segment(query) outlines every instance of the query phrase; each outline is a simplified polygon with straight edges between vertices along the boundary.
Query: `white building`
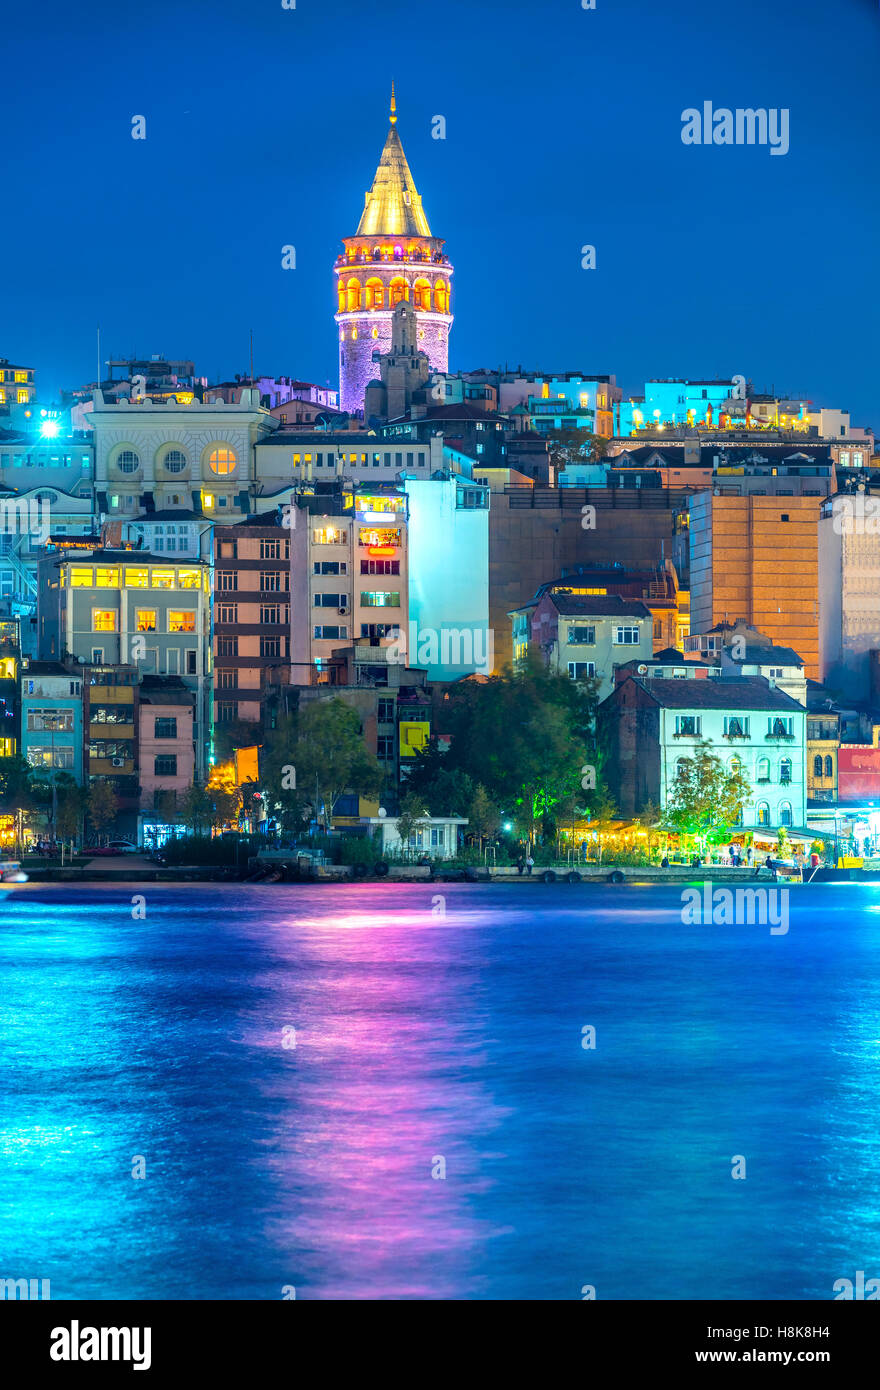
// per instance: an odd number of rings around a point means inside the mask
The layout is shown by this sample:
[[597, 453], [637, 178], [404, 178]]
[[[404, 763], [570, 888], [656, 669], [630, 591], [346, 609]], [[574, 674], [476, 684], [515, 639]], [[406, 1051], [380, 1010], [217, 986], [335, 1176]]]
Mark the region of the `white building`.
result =
[[97, 509], [102, 518], [130, 520], [150, 511], [181, 510], [221, 521], [239, 521], [253, 508], [252, 499], [256, 491], [254, 449], [258, 440], [277, 429], [279, 422], [260, 406], [258, 390], [243, 390], [241, 402], [232, 404], [211, 400], [186, 404], [137, 399], [108, 403], [97, 390], [91, 417], [95, 450], [95, 485]]
[[742, 806], [742, 824], [745, 828], [806, 826], [806, 710], [797, 700], [758, 676], [699, 680], [651, 679], [632, 678], [621, 683], [601, 707], [612, 750], [608, 775], [619, 784], [621, 813], [635, 815], [648, 801], [665, 809], [681, 763], [705, 740], [730, 771], [740, 768], [750, 782], [751, 798]]

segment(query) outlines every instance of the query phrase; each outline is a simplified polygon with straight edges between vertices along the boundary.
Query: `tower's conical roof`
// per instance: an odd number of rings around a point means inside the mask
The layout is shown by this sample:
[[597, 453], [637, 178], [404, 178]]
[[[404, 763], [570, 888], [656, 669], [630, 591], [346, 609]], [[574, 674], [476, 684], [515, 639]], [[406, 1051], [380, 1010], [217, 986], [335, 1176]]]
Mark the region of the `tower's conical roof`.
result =
[[357, 230], [357, 236], [369, 236], [382, 235], [431, 237], [431, 231], [396, 128], [396, 104], [392, 85], [390, 120], [391, 124], [380, 160]]

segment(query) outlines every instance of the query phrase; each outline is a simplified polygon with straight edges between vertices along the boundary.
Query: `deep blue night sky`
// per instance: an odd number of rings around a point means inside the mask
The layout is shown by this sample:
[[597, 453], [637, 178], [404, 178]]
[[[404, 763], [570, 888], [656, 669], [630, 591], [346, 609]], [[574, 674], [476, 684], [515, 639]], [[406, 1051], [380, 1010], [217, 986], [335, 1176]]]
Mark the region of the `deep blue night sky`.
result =
[[[198, 372], [213, 378], [248, 369], [248, 330], [254, 328], [256, 370], [337, 383], [332, 265], [341, 236], [353, 234], [385, 138], [390, 80], [396, 78], [401, 136], [435, 236], [444, 236], [455, 268], [452, 368], [508, 364], [614, 373], [628, 392], [651, 376], [751, 376], [756, 384], [853, 410], [853, 423], [878, 426], [874, 327], [878, 297], [877, 63], [880, 56], [880, 8], [875, 0], [741, 0], [736, 6], [700, 0], [596, 0], [596, 11], [582, 11], [579, 0], [418, 3], [302, 0], [289, 12], [276, 0], [185, 0], [138, 7], [98, 0], [81, 7], [50, 0], [5, 14], [0, 106], [5, 149], [0, 237], [0, 355], [37, 367], [41, 397], [95, 376], [95, 324], [101, 322], [103, 356], [156, 352], [195, 359]], [[791, 150], [782, 158], [761, 147], [687, 147], [681, 143], [681, 112], [708, 99], [717, 107], [789, 107]], [[580, 247], [596, 245], [598, 269], [581, 270]], [[281, 270], [281, 247], [295, 244], [298, 270]], [[147, 141], [130, 139], [134, 114], [147, 116]], [[431, 139], [431, 117], [446, 116], [447, 140]]]

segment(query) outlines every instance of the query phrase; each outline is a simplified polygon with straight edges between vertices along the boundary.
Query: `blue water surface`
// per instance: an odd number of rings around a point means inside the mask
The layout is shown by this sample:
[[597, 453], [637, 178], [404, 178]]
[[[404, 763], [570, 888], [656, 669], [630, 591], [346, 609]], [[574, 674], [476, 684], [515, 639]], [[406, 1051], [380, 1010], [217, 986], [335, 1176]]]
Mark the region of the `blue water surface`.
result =
[[[0, 1276], [50, 1278], [52, 1298], [197, 1299], [327, 1299], [578, 1299], [592, 1285], [598, 1298], [831, 1299], [835, 1279], [880, 1276], [880, 889], [856, 884], [791, 889], [788, 933], [772, 935], [767, 925], [683, 925], [680, 887], [378, 884], [347, 886], [129, 885], [6, 888], [0, 900]], [[585, 1026], [596, 1029], [595, 1048], [583, 1047]]]

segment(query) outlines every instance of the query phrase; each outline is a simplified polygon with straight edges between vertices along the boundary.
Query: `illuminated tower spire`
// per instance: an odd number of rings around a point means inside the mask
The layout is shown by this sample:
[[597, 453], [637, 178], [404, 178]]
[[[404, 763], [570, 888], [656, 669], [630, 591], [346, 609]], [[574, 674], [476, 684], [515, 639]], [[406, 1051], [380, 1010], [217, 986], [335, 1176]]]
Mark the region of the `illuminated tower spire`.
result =
[[353, 412], [362, 410], [367, 383], [378, 376], [378, 365], [373, 359], [391, 351], [392, 310], [399, 302], [408, 301], [416, 311], [418, 347], [426, 353], [433, 369], [448, 371], [448, 335], [452, 324], [450, 284], [452, 269], [443, 250], [444, 241], [433, 236], [398, 134], [396, 92], [392, 81], [388, 132], [372, 185], [367, 193], [355, 237], [344, 238], [345, 251], [336, 261], [338, 305], [336, 320], [339, 330], [341, 408]]

